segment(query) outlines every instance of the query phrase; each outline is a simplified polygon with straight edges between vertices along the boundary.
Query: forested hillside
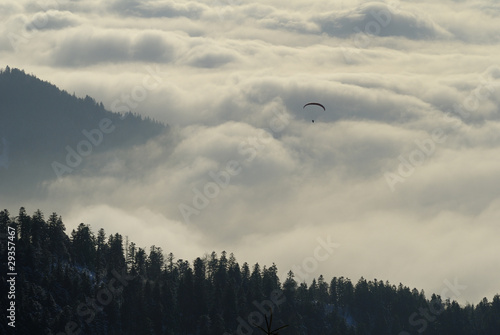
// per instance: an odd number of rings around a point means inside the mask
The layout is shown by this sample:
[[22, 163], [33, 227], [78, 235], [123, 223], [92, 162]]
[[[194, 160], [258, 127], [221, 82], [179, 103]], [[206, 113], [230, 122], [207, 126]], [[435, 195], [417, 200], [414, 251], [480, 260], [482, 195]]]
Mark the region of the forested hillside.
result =
[[[352, 334], [367, 335], [408, 334], [463, 335], [467, 334], [498, 335], [500, 327], [500, 296], [496, 295], [491, 301], [485, 298], [476, 305], [461, 306], [455, 301], [443, 300], [436, 294], [425, 295], [423, 291], [375, 279], [369, 280], [361, 278], [355, 282], [341, 276], [332, 278], [318, 277], [308, 284], [296, 281], [291, 270], [284, 282], [279, 282], [277, 265], [239, 264], [234, 255], [224, 252], [203, 255], [193, 260], [177, 259], [159, 247], [141, 248], [118, 233], [108, 234], [102, 229], [95, 231], [83, 222], [67, 236], [62, 218], [54, 212], [46, 218], [39, 209], [30, 217], [22, 207], [16, 217], [5, 210], [0, 213], [0, 232], [15, 231], [16, 279], [16, 334], [197, 334], [201, 335], [256, 334], [262, 331], [254, 326], [265, 327], [264, 315], [273, 312], [272, 329], [287, 325], [278, 334]], [[2, 234], [2, 292], [7, 292], [6, 263], [7, 234]], [[5, 316], [0, 323], [0, 334], [14, 333]], [[7, 295], [2, 294], [2, 306], [7, 306]]]
[[19, 187], [20, 180], [25, 185], [37, 184], [47, 180], [55, 179], [73, 173], [91, 172], [95, 168], [87, 157], [91, 157], [98, 153], [108, 153], [114, 150], [141, 144], [169, 129], [168, 127], [154, 120], [130, 112], [123, 114], [106, 110], [103, 105], [90, 97], [80, 98], [19, 69], [7, 67], [0, 71], [0, 170], [0, 187], [12, 189], [14, 194], [28, 188]]

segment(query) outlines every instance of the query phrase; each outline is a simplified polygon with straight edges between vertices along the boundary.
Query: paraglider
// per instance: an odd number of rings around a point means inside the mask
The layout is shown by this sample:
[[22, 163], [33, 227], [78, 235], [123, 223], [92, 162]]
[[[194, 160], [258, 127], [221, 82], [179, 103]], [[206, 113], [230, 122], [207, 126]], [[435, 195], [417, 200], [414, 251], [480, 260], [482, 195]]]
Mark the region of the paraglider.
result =
[[[307, 106], [314, 105], [319, 106], [324, 110], [322, 111], [326, 111], [326, 109], [322, 104], [316, 102], [312, 102], [305, 104], [303, 107], [304, 110]], [[312, 120], [312, 123], [314, 123], [314, 117]]]

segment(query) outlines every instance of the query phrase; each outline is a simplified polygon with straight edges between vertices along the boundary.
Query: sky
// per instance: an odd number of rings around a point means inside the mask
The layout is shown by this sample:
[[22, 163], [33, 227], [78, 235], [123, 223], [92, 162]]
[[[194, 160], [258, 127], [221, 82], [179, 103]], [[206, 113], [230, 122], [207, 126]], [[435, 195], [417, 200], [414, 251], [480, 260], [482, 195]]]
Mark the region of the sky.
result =
[[[46, 196], [23, 204], [31, 214], [38, 208], [48, 214], [54, 211], [61, 214], [69, 232], [81, 222], [110, 233], [119, 232], [141, 247], [160, 246], [165, 252], [190, 261], [211, 251], [233, 253], [241, 264], [277, 265], [282, 281], [292, 269], [297, 281], [310, 283], [312, 278], [344, 276], [356, 282], [361, 276], [414, 287], [465, 303], [474, 303], [500, 292], [500, 247], [498, 243], [500, 211], [500, 0], [459, 1], [287, 1], [281, 0], [133, 1], [27, 1], [3, 1], [0, 7], [0, 58], [4, 66], [18, 67], [79, 96], [90, 95], [117, 113], [129, 110], [169, 124], [169, 133], [138, 147], [110, 154], [93, 154], [85, 158], [100, 168], [96, 175], [70, 174], [63, 179], [43, 183]], [[309, 102], [321, 102], [327, 111], [317, 106], [302, 107]]]

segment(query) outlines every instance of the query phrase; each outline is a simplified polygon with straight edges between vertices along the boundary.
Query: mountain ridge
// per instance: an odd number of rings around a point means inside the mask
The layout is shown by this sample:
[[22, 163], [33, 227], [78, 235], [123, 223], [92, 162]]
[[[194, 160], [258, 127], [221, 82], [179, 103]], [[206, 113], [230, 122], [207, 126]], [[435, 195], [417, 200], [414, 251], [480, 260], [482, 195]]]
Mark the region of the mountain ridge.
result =
[[169, 126], [152, 119], [128, 112], [123, 114], [106, 110], [101, 102], [97, 102], [90, 96], [79, 98], [58, 87], [31, 74], [26, 74], [24, 70], [7, 67], [0, 71], [0, 187], [13, 188], [20, 179], [35, 185], [45, 181], [63, 177], [69, 173], [80, 173], [86, 165], [85, 157], [95, 153], [104, 153], [143, 144], [159, 135], [169, 131]]

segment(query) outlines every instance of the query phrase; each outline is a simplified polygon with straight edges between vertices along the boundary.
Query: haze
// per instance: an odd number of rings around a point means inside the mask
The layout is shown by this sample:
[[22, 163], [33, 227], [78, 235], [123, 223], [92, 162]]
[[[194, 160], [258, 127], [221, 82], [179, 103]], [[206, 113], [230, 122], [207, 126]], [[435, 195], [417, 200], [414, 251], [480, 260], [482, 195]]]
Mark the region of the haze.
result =
[[[308, 282], [318, 275], [376, 279], [403, 284], [460, 301], [476, 303], [484, 297], [490, 298], [499, 291], [500, 147], [500, 1], [400, 1], [378, 2], [350, 1], [190, 1], [59, 1], [4, 1], [0, 6], [0, 55], [3, 65], [22, 69], [79, 96], [90, 95], [111, 111], [122, 112], [129, 110], [170, 125], [169, 134], [115, 155], [89, 155], [101, 170], [91, 175], [76, 173], [40, 185], [46, 196], [19, 202], [2, 195], [2, 207], [14, 214], [23, 205], [31, 215], [38, 207], [47, 214], [55, 211], [62, 216], [69, 232], [82, 221], [109, 234], [118, 232], [144, 248], [154, 244], [190, 262], [203, 253], [233, 251], [238, 261], [270, 265], [275, 262], [283, 278], [288, 270], [300, 267], [304, 274], [297, 279]], [[310, 113], [318, 113], [314, 106], [302, 107], [309, 102], [319, 102], [325, 106], [312, 123]], [[332, 250], [317, 250], [326, 242]]]

